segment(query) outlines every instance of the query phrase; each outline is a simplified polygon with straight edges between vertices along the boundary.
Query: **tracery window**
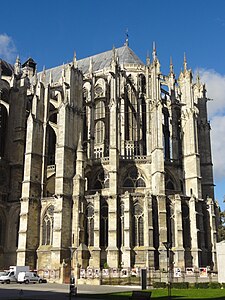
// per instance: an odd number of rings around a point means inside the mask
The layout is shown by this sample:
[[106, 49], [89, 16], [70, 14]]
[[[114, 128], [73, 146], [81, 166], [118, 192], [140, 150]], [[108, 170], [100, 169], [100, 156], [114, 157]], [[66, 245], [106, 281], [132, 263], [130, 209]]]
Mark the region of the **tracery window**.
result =
[[133, 211], [133, 228], [132, 233], [133, 231], [133, 243], [134, 247], [137, 246], [143, 246], [144, 244], [144, 221], [143, 216], [144, 218], [143, 209], [142, 207], [138, 202], [134, 204]]
[[89, 204], [86, 209], [87, 226], [87, 245], [90, 246], [94, 246], [94, 208], [92, 204]]
[[104, 96], [103, 95], [103, 90], [101, 86], [99, 85], [97, 85], [94, 90], [95, 96], [96, 98]]
[[95, 120], [97, 120], [105, 118], [105, 105], [103, 101], [98, 101], [95, 106]]
[[128, 169], [123, 183], [123, 187], [133, 188], [136, 187], [145, 187], [146, 185], [143, 177], [142, 176], [142, 175], [136, 167], [135, 167]]
[[95, 144], [99, 144], [104, 143], [105, 132], [105, 128], [104, 123], [103, 121], [98, 121], [95, 126]]
[[175, 189], [174, 179], [172, 177], [168, 172], [166, 172], [165, 179], [165, 186], [166, 190], [174, 191]]
[[99, 189], [108, 188], [109, 186], [109, 174], [106, 170], [102, 170], [97, 174], [96, 179], [94, 185], [94, 189]]
[[52, 205], [50, 206], [49, 206], [44, 215], [42, 222], [42, 245], [52, 245], [53, 230], [54, 218], [54, 206]]

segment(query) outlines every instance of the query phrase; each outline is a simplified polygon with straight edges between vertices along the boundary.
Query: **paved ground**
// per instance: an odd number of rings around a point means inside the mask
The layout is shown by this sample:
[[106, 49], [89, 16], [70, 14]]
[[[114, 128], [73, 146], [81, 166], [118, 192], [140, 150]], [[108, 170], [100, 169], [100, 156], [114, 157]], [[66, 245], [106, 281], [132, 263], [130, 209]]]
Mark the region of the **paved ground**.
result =
[[[24, 299], [45, 300], [69, 300], [69, 285], [63, 284], [50, 283], [44, 284], [19, 284], [0, 284], [0, 300]], [[82, 298], [82, 300], [89, 300], [88, 294], [99, 294], [122, 291], [129, 291], [137, 289], [140, 289], [140, 287], [133, 287], [129, 286], [125, 287], [121, 286], [98, 286], [82, 285], [78, 285], [78, 294], [76, 297], [72, 297], [73, 300], [80, 300], [79, 294], [86, 294], [87, 296], [86, 298]]]

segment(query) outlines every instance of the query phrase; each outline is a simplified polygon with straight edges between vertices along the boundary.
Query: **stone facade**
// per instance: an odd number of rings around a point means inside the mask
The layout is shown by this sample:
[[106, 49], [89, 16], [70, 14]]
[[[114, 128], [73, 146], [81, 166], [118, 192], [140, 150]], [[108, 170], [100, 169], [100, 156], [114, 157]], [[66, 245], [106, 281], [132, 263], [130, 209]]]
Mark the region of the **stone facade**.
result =
[[215, 203], [210, 140], [210, 127], [207, 117], [207, 100], [205, 87], [198, 78], [195, 83], [185, 57], [183, 69], [176, 80], [171, 61], [169, 75], [163, 75], [160, 70], [160, 63], [154, 48], [151, 62], [149, 56], [145, 65], [129, 47], [127, 43], [122, 47], [80, 60], [76, 60], [76, 55], [71, 63], [36, 74], [36, 63], [30, 58], [22, 66], [18, 57], [14, 67], [1, 60], [0, 130], [0, 268], [11, 264], [26, 265], [38, 269], [58, 269], [63, 262], [84, 268], [88, 267], [101, 268], [106, 264], [110, 267], [149, 267], [157, 269], [166, 269], [168, 264], [165, 246], [169, 247], [171, 264], [179, 268], [208, 266], [216, 271], [216, 221], [217, 207]]

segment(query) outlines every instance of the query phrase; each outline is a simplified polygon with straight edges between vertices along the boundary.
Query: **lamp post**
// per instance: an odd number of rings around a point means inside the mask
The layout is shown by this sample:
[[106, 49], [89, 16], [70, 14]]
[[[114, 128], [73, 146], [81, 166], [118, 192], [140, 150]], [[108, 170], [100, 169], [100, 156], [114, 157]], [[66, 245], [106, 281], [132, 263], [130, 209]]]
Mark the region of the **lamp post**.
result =
[[171, 246], [171, 242], [163, 242], [163, 244], [165, 247], [167, 251], [167, 268], [168, 284], [168, 299], [171, 299], [171, 279], [170, 264], [170, 254]]
[[72, 275], [72, 269], [73, 255], [76, 250], [76, 247], [69, 246], [71, 247], [69, 247], [70, 251], [70, 278], [69, 293], [69, 299], [71, 300], [71, 296], [77, 294], [77, 289], [75, 285], [75, 279]]

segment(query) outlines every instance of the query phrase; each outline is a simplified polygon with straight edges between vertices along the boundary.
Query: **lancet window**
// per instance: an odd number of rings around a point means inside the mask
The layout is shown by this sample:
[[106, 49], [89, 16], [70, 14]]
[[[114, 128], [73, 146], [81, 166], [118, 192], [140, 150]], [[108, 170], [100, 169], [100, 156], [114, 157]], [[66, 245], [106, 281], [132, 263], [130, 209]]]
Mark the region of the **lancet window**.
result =
[[94, 246], [94, 208], [92, 204], [89, 204], [86, 209], [87, 231], [86, 229], [87, 235], [87, 245], [90, 246]]
[[50, 165], [54, 165], [55, 163], [55, 155], [56, 139], [56, 135], [52, 127], [50, 126], [48, 126], [48, 131], [47, 129], [48, 135], [48, 149], [47, 164]]
[[163, 111], [163, 117], [162, 115], [163, 123], [163, 140], [164, 152], [164, 156], [165, 160], [169, 160], [171, 158], [170, 147], [171, 147], [170, 142], [170, 136], [169, 119], [169, 114], [168, 109], [164, 108]]
[[144, 99], [145, 87], [145, 77], [140, 75], [136, 84], [130, 74], [127, 79], [127, 84], [125, 89], [124, 100], [124, 114], [125, 124], [125, 138], [126, 142], [125, 144], [126, 156], [130, 157], [138, 155], [146, 155], [146, 107]]
[[137, 246], [143, 246], [144, 244], [144, 218], [143, 209], [139, 202], [135, 202], [133, 208], [133, 231], [132, 229], [133, 235], [133, 243], [134, 247]]
[[108, 245], [108, 205], [105, 199], [102, 199], [101, 201], [100, 216], [101, 214], [100, 223], [100, 233], [101, 231], [100, 240], [100, 244], [101, 248], [105, 249]]
[[94, 152], [95, 158], [100, 158], [104, 156], [104, 152], [105, 134], [105, 105], [103, 101], [98, 101], [95, 106], [95, 119], [94, 138], [95, 136], [94, 143]]
[[119, 210], [120, 208], [120, 214], [119, 212], [120, 219], [119, 228], [121, 235], [120, 233], [119, 239], [119, 243], [123, 248], [124, 244], [124, 202], [121, 202], [120, 205]]
[[42, 245], [52, 245], [53, 232], [54, 216], [54, 208], [52, 204], [51, 206], [49, 206], [45, 213], [43, 217], [42, 224]]

